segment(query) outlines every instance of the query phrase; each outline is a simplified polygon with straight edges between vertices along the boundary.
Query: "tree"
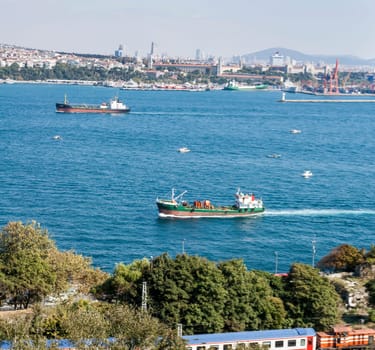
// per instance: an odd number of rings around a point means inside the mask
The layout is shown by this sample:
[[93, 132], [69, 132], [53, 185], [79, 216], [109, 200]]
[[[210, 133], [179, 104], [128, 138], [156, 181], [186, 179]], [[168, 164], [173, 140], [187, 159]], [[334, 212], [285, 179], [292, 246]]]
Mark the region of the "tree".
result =
[[136, 308], [130, 307], [126, 305], [109, 305], [105, 310], [104, 314], [109, 324], [109, 335], [115, 338], [115, 343], [122, 346], [126, 349], [132, 350], [135, 349], [142, 349], [151, 348], [152, 345], [156, 344], [158, 339], [161, 335], [162, 324], [148, 313]]
[[370, 305], [375, 306], [375, 279], [371, 279], [373, 280], [368, 281], [365, 286], [369, 295], [369, 301]]
[[251, 303], [252, 296], [251, 285], [249, 275], [243, 260], [237, 259], [239, 260], [231, 260], [223, 263], [219, 263], [218, 267], [221, 271], [224, 277], [224, 287], [226, 288], [227, 292], [224, 309], [225, 331], [241, 331], [245, 330], [248, 320], [256, 316]]
[[10, 297], [15, 309], [19, 307], [27, 308], [31, 302], [40, 300], [53, 290], [53, 286], [56, 281], [56, 275], [48, 261], [48, 255], [50, 250], [54, 248], [54, 243], [49, 239], [47, 231], [41, 229], [39, 225], [34, 222], [24, 225], [19, 222], [10, 222], [0, 233], [0, 267], [2, 283], [8, 297]]
[[255, 271], [250, 271], [249, 273], [251, 277], [251, 297], [252, 295], [251, 303], [255, 311], [256, 315], [247, 325], [247, 329], [266, 329], [281, 328], [285, 321], [286, 313], [283, 305], [283, 301], [274, 293], [270, 285], [270, 278], [265, 278], [265, 274], [263, 272]]
[[176, 331], [175, 329], [171, 329], [164, 326], [163, 326], [161, 330], [161, 336], [158, 341], [156, 346], [156, 350], [186, 350], [186, 341], [182, 338], [178, 336]]
[[48, 262], [51, 266], [56, 276], [54, 287], [54, 292], [58, 294], [66, 290], [70, 284], [74, 284], [78, 286], [80, 292], [87, 294], [92, 288], [104, 282], [110, 276], [99, 269], [93, 269], [91, 259], [75, 253], [72, 251], [61, 252], [56, 247], [49, 250], [48, 258]]
[[11, 222], [0, 231], [0, 284], [1, 290], [0, 299], [10, 299], [15, 308], [28, 308], [30, 303], [40, 301], [49, 294], [58, 294], [66, 290], [71, 283], [78, 285], [78, 291], [86, 293], [95, 285], [101, 283], [108, 278], [108, 274], [91, 267], [91, 259], [85, 258], [72, 252], [60, 252], [56, 247], [54, 242], [49, 238], [48, 231], [43, 229], [35, 221], [25, 225], [19, 222]]
[[372, 244], [369, 251], [366, 253], [365, 254], [365, 259], [367, 263], [371, 264], [375, 264], [375, 245], [373, 244]]
[[342, 244], [332, 250], [329, 254], [325, 256], [317, 263], [317, 267], [323, 270], [327, 270], [336, 272], [337, 271], [353, 272], [356, 266], [361, 265], [364, 261], [364, 256], [362, 252], [355, 247], [347, 244]]
[[242, 259], [236, 259], [227, 261], [219, 264], [218, 267], [221, 271], [224, 277], [224, 287], [227, 293], [224, 310], [225, 327], [225, 331], [241, 331], [247, 329], [256, 329], [281, 328], [285, 320], [286, 314], [282, 300], [275, 295], [270, 285], [270, 278], [269, 274], [252, 271], [248, 271]]
[[131, 264], [127, 265], [120, 263], [116, 265], [113, 275], [101, 284], [94, 288], [94, 294], [101, 299], [118, 302], [125, 302], [132, 306], [140, 305], [141, 301], [141, 288], [143, 279], [144, 271], [149, 270], [150, 266], [150, 262], [146, 259], [141, 260], [134, 260]]
[[286, 308], [290, 317], [293, 321], [292, 327], [313, 327], [317, 330], [323, 330], [327, 329], [338, 321], [338, 308], [340, 299], [334, 287], [328, 279], [320, 275], [318, 270], [307, 265], [297, 263], [292, 265], [286, 280], [285, 290], [286, 290], [285, 298]]
[[179, 255], [173, 260], [166, 253], [152, 260], [152, 266], [149, 276], [146, 277], [148, 283], [151, 308], [154, 315], [171, 327], [175, 327], [176, 323], [182, 323], [184, 328], [184, 333], [187, 334], [210, 332], [220, 332], [224, 326], [223, 311], [226, 294], [223, 284], [223, 276], [214, 263], [204, 258], [183, 254]]

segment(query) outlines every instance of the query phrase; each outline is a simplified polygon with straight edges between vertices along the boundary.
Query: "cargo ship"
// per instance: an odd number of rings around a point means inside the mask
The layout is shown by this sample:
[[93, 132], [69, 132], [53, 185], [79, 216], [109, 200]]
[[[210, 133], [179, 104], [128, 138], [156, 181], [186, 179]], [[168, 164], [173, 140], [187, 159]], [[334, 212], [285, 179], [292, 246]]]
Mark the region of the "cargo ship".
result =
[[156, 199], [159, 215], [161, 217], [192, 218], [202, 218], [207, 217], [216, 218], [222, 218], [247, 217], [263, 213], [265, 208], [261, 199], [255, 198], [254, 194], [243, 194], [239, 188], [235, 194], [235, 200], [232, 205], [218, 206], [213, 205], [210, 200], [204, 200], [202, 201], [196, 200], [192, 203], [181, 199], [187, 191], [185, 191], [175, 197], [175, 190], [172, 189], [171, 199]]
[[113, 98], [108, 102], [104, 102], [100, 105], [84, 104], [70, 104], [67, 99], [66, 94], [63, 103], [56, 103], [56, 112], [65, 113], [106, 113], [110, 114], [119, 113], [126, 113], [130, 112], [130, 108], [127, 105], [120, 101], [118, 97]]

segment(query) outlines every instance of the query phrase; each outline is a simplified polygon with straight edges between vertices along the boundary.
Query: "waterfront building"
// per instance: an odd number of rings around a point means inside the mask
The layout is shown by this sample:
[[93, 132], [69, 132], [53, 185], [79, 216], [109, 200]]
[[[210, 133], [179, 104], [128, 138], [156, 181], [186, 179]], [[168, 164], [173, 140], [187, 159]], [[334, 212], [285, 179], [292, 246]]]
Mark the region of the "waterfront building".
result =
[[271, 56], [270, 61], [270, 65], [273, 66], [284, 66], [284, 56], [278, 52], [276, 52]]

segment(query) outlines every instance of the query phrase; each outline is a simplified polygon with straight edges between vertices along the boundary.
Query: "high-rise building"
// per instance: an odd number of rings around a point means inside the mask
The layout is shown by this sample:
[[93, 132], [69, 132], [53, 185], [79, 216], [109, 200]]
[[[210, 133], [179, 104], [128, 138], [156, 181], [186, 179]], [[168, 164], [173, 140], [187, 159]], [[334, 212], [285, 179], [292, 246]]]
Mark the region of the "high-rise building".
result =
[[200, 59], [201, 61], [203, 57], [201, 56], [203, 56], [201, 51], [200, 49], [196, 49], [195, 59], [199, 61]]
[[285, 64], [284, 61], [284, 56], [278, 52], [276, 52], [271, 56], [270, 61], [271, 66], [283, 66]]
[[120, 44], [118, 49], [116, 50], [115, 51], [115, 57], [122, 57], [123, 55], [123, 45]]
[[151, 44], [151, 48], [150, 55], [154, 56], [153, 55], [155, 54], [156, 46], [156, 45], [153, 41]]

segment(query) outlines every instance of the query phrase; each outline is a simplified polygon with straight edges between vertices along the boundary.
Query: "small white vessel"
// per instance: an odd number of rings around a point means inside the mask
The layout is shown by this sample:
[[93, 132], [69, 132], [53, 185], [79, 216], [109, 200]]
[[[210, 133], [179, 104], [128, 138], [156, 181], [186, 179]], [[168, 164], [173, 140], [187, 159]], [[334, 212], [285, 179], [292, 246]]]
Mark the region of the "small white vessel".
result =
[[292, 129], [291, 128], [290, 133], [294, 134], [298, 134], [301, 133], [301, 130], [297, 129]]
[[313, 174], [310, 170], [305, 170], [301, 175], [306, 178], [309, 178], [314, 175]]
[[281, 156], [281, 154], [270, 154], [269, 153], [268, 158], [280, 158]]
[[191, 152], [189, 151], [191, 150], [186, 147], [182, 147], [177, 150], [181, 153], [186, 153]]
[[62, 137], [59, 135], [54, 135], [53, 138], [55, 140], [62, 140]]
[[298, 92], [298, 86], [289, 80], [286, 80], [283, 85], [282, 90], [282, 91], [290, 93], [294, 93]]

